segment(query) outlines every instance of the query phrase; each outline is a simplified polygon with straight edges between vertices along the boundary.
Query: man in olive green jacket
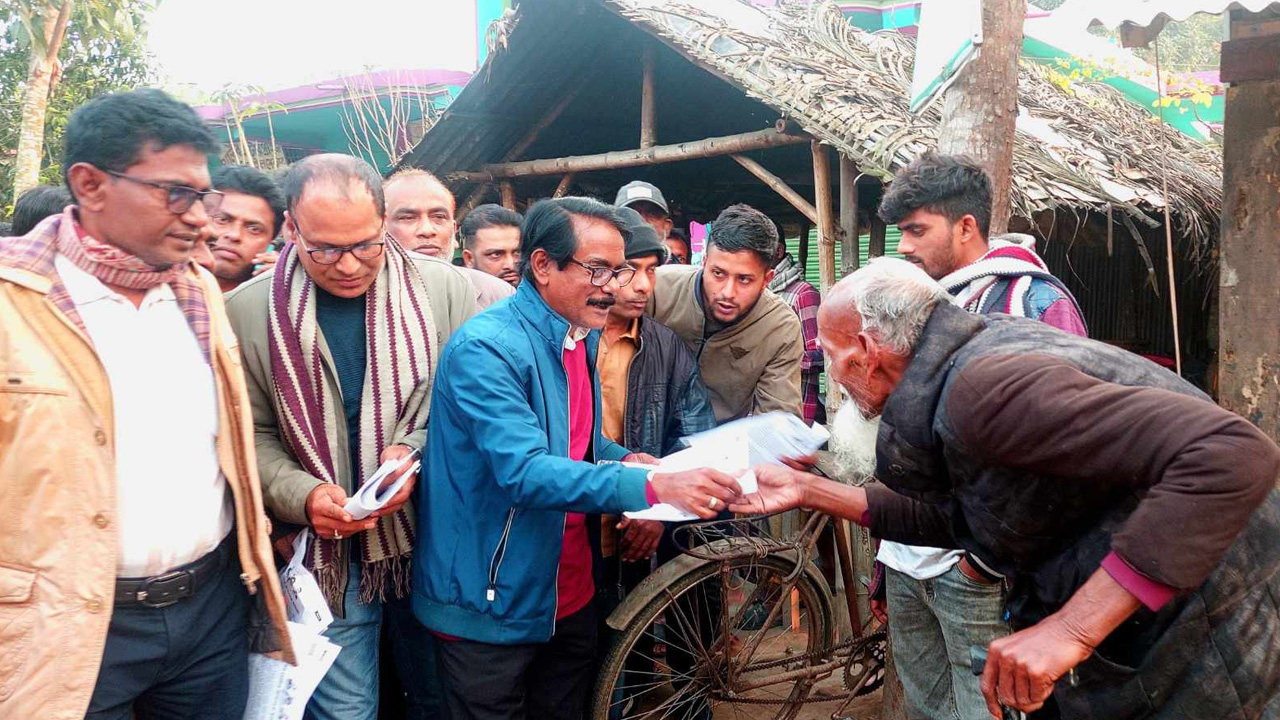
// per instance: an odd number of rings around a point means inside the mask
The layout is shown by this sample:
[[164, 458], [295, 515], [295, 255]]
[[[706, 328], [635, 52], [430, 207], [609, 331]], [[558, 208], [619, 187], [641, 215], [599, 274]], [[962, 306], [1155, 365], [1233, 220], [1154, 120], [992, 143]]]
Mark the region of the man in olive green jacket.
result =
[[[346, 155], [315, 155], [292, 166], [281, 182], [287, 198], [285, 233], [289, 241], [271, 273], [254, 279], [232, 292], [227, 301], [231, 321], [241, 341], [254, 421], [259, 468], [267, 508], [280, 523], [310, 528], [304, 565], [313, 572], [335, 618], [324, 634], [344, 650], [310, 699], [307, 716], [321, 720], [373, 720], [378, 712], [379, 638], [383, 621], [389, 622], [391, 639], [415, 659], [398, 668], [405, 685], [419, 691], [434, 682], [430, 635], [412, 620], [407, 591], [415, 533], [409, 500], [416, 482], [410, 478], [380, 510], [358, 519], [344, 508], [349, 496], [386, 461], [403, 461], [387, 483], [409, 470], [424, 445], [436, 362], [448, 338], [475, 313], [475, 292], [458, 269], [442, 261], [408, 252], [387, 234], [382, 180], [368, 163]], [[431, 713], [430, 698], [414, 692], [415, 712]]]
[[765, 289], [774, 274], [771, 260], [778, 241], [777, 228], [767, 216], [741, 203], [725, 209], [710, 227], [702, 266], [665, 266], [658, 269], [656, 286], [646, 312], [676, 332], [697, 357], [702, 379], [709, 391], [716, 420], [720, 424], [754, 414], [780, 410], [802, 417], [801, 374], [804, 347], [800, 321], [785, 303]]

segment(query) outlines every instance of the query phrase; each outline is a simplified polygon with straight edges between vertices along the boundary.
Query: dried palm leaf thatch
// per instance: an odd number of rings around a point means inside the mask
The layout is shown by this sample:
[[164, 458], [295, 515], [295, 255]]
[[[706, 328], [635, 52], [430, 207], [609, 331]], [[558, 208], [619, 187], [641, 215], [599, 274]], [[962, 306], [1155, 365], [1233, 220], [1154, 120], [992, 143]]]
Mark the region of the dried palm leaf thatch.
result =
[[[856, 161], [862, 171], [889, 180], [898, 169], [934, 146], [941, 115], [936, 104], [915, 115], [907, 110], [915, 39], [895, 32], [868, 33], [851, 25], [832, 3], [784, 1], [770, 9], [735, 0], [605, 0], [605, 4], [662, 40], [699, 65], [797, 122], [804, 130]], [[1117, 217], [1130, 216], [1126, 226], [1155, 226], [1164, 205], [1161, 156], [1167, 162], [1169, 202], [1176, 230], [1186, 239], [1191, 259], [1208, 261], [1222, 207], [1221, 152], [1154, 120], [1151, 114], [1103, 83], [1084, 83], [1067, 91], [1050, 81], [1046, 68], [1024, 61], [1019, 78], [1019, 115], [1015, 140], [1013, 214], [1028, 218], [1045, 209], [1115, 208]]]

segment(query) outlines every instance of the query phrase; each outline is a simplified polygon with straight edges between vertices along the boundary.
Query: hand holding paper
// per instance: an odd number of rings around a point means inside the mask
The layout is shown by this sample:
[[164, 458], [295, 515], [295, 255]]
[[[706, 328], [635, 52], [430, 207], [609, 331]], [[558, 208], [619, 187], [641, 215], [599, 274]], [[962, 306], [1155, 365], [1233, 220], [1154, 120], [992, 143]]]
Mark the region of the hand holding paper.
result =
[[391, 445], [382, 454], [382, 464], [375, 473], [358, 488], [346, 502], [344, 509], [356, 520], [386, 515], [394, 512], [404, 505], [411, 495], [420, 463], [417, 459], [418, 452], [403, 445]]

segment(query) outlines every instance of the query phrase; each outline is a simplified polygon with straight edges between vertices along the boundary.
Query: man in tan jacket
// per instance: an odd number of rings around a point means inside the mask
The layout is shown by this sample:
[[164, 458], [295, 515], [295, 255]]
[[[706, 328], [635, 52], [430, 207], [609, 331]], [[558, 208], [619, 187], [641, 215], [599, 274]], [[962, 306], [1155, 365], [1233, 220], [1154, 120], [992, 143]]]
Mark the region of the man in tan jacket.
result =
[[214, 277], [190, 263], [209, 216], [221, 198], [210, 186], [206, 155], [217, 143], [192, 110], [157, 90], [101, 96], [75, 111], [67, 127], [63, 171], [76, 203], [20, 238], [0, 240], [0, 503], [7, 515], [0, 532], [0, 718], [99, 719], [239, 718], [246, 708], [249, 651], [273, 651], [293, 662], [258, 480], [248, 402], [237, 348]]
[[[322, 720], [366, 720], [378, 717], [379, 635], [385, 621], [398, 655], [413, 656], [399, 668], [415, 711], [430, 717], [435, 676], [430, 635], [413, 619], [408, 602], [409, 563], [415, 536], [411, 506], [412, 479], [369, 518], [356, 519], [343, 508], [350, 495], [385, 462], [418, 453], [425, 444], [427, 419], [438, 355], [453, 332], [476, 312], [474, 293], [459, 269], [443, 261], [409, 252], [388, 236], [382, 179], [370, 165], [349, 155], [311, 155], [290, 168], [281, 183], [286, 196], [285, 246], [271, 274], [257, 277], [230, 294], [227, 301], [232, 324], [241, 339], [255, 425], [259, 465], [268, 509], [282, 525], [310, 529], [306, 565], [315, 575], [335, 618], [324, 634], [343, 649], [308, 704], [307, 717]], [[387, 481], [392, 482], [412, 464], [410, 460]]]
[[776, 227], [768, 217], [747, 205], [737, 204], [725, 209], [710, 227], [702, 266], [665, 266], [658, 269], [656, 286], [646, 312], [676, 332], [698, 359], [702, 379], [709, 391], [717, 424], [777, 409], [802, 417], [801, 374], [804, 346], [800, 322], [789, 306], [765, 289], [774, 274], [772, 259], [778, 240]]

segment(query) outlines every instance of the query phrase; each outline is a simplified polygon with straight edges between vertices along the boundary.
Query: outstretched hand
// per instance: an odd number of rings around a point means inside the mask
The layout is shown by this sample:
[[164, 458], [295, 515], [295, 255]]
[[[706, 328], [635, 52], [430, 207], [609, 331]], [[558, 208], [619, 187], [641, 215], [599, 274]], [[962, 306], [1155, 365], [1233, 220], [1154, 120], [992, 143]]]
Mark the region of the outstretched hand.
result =
[[808, 474], [788, 467], [773, 465], [759, 465], [754, 470], [758, 486], [757, 492], [741, 498], [731, 504], [729, 508], [732, 512], [755, 514], [763, 514], [779, 512], [803, 506], [805, 502], [805, 490]]

